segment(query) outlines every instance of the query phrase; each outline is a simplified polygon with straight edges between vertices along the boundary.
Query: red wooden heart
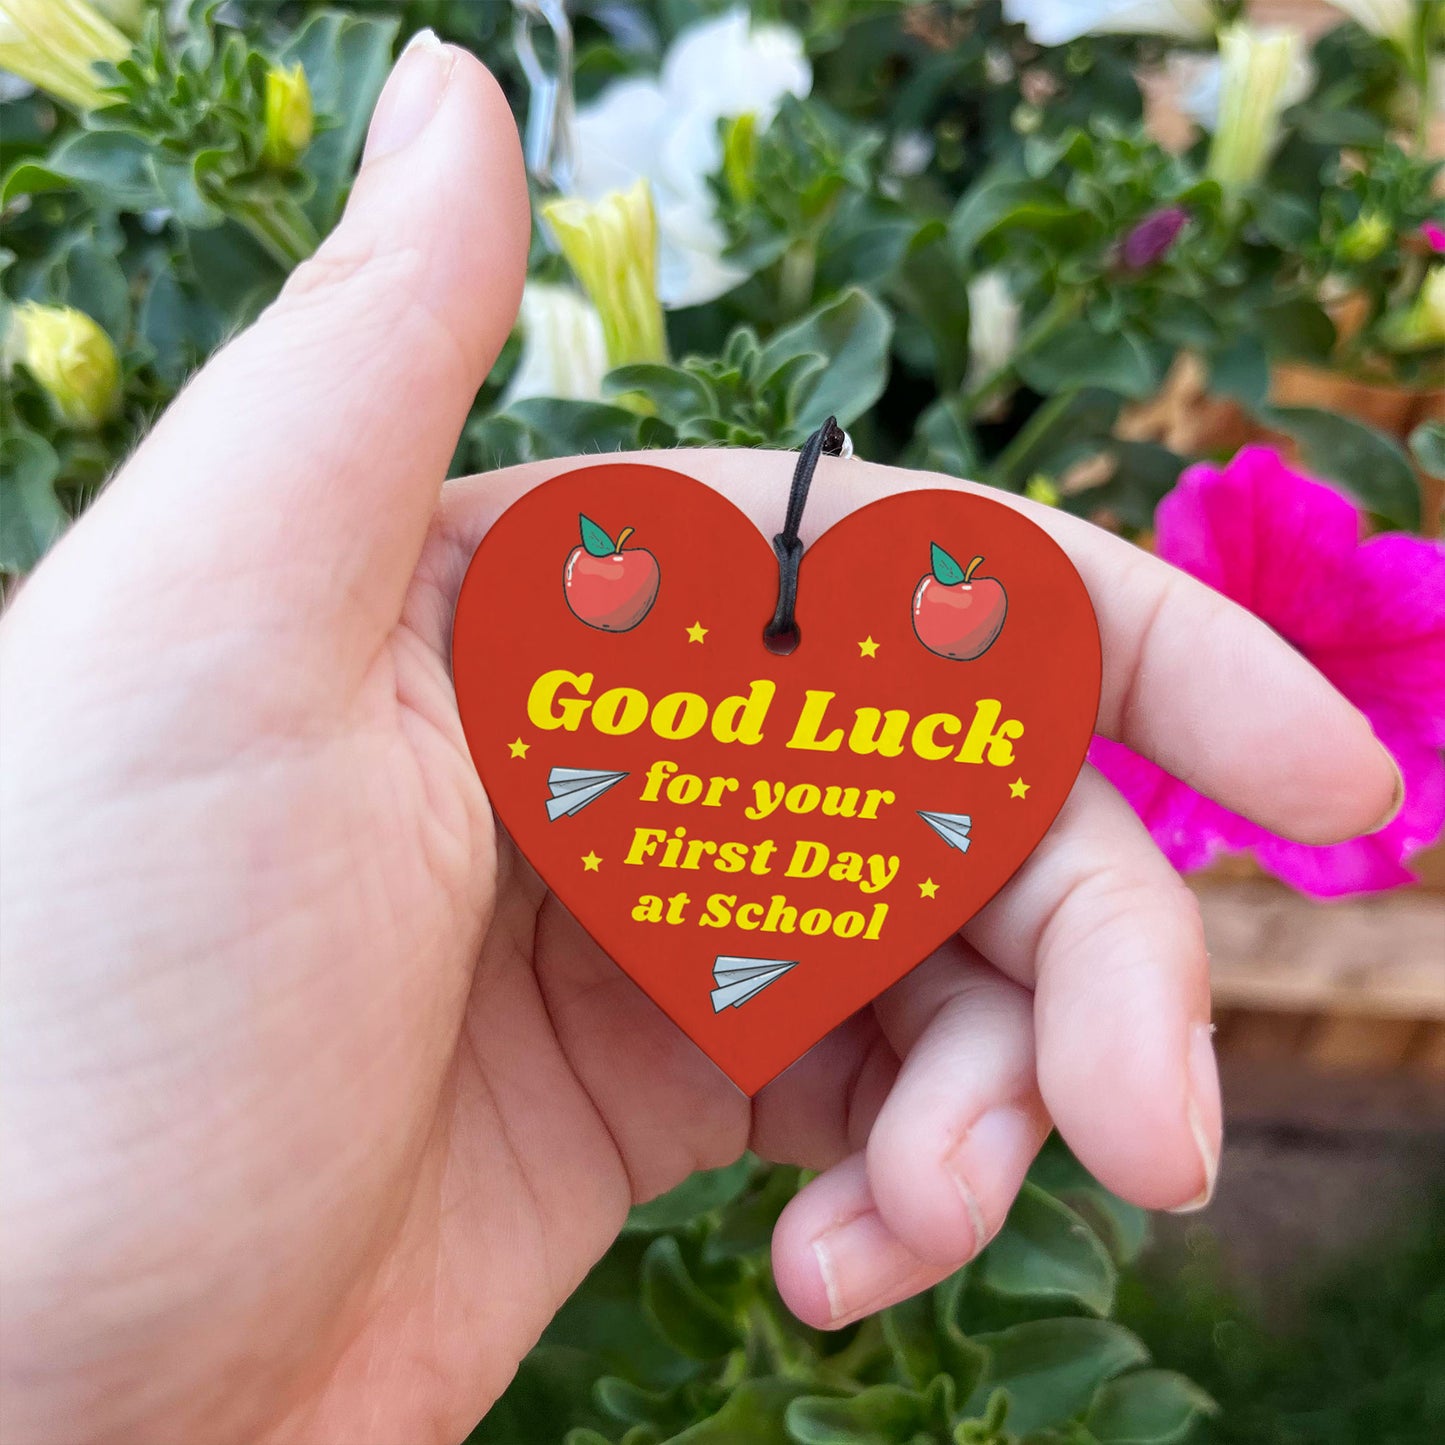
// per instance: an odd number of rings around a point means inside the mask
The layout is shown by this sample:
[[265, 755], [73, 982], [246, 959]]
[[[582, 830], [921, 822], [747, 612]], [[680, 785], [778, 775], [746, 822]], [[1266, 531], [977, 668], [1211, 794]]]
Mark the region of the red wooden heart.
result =
[[1085, 587], [1060, 547], [1014, 509], [979, 496], [937, 489], [884, 498], [846, 517], [806, 551], [799, 580], [799, 647], [787, 657], [768, 652], [761, 636], [776, 602], [778, 567], [768, 543], [742, 511], [698, 481], [659, 467], [617, 462], [565, 473], [521, 498], [493, 526], [473, 560], [458, 600], [452, 653], [457, 694], [469, 746], [496, 813], [551, 889], [605, 950], [745, 1092], [753, 1093], [835, 1026], [916, 965], [992, 897], [1034, 848], [1060, 809], [1082, 763], [1096, 717], [1100, 678], [1098, 630]]

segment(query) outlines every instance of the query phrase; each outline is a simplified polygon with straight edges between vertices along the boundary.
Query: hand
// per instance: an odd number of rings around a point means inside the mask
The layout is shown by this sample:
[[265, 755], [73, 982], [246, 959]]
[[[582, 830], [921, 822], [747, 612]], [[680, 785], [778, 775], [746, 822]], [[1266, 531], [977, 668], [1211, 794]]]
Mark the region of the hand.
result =
[[[1146, 1206], [1179, 1206], [1208, 1197], [1221, 1139], [1204, 951], [1193, 903], [1122, 801], [1088, 771], [1047, 839], [998, 898], [952, 942], [748, 1104], [584, 935], [497, 832], [462, 738], [446, 664], [450, 612], [472, 549], [510, 500], [573, 462], [532, 466], [440, 487], [462, 420], [513, 321], [526, 260], [528, 201], [511, 114], [487, 73], [462, 52], [422, 43], [403, 58], [381, 102], [345, 222], [266, 314], [198, 376], [98, 503], [25, 586], [3, 625], [3, 1275], [6, 1434], [13, 1441], [454, 1442], [484, 1413], [553, 1312], [613, 1239], [629, 1206], [745, 1149], [823, 1170], [783, 1215], [773, 1250], [780, 1289], [804, 1320], [837, 1325], [929, 1285], [973, 1255], [998, 1227], [1051, 1120], [1103, 1183]], [[1013, 499], [1069, 549], [1098, 606], [1107, 664], [1100, 727], [1267, 826], [1319, 844], [1371, 829], [1390, 808], [1397, 775], [1363, 719], [1260, 623], [1125, 543], [1058, 513]], [[674, 460], [771, 525], [793, 461], [785, 455], [693, 452]], [[824, 462], [809, 515], [815, 532], [882, 492], [949, 482], [858, 462]]]

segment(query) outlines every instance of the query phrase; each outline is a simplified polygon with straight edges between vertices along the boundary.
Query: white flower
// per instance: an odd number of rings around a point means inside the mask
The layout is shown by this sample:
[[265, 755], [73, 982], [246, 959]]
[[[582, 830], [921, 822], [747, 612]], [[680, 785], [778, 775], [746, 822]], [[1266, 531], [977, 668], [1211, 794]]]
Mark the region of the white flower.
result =
[[797, 32], [780, 25], [751, 25], [747, 11], [735, 10], [687, 29], [671, 46], [658, 77], [621, 79], [577, 112], [573, 137], [574, 193], [595, 200], [644, 176], [652, 185], [659, 229], [659, 296], [667, 307], [689, 306], [710, 301], [744, 280], [747, 274], [721, 259], [726, 242], [707, 179], [721, 163], [718, 121], [746, 114], [755, 115], [759, 132], [770, 124], [785, 95], [806, 96], [811, 89], [812, 73]]
[[1258, 30], [1239, 22], [1221, 34], [1217, 118], [1206, 171], [1227, 190], [1236, 190], [1260, 179], [1280, 139], [1281, 113], [1308, 91], [1313, 74], [1303, 54], [1302, 37], [1292, 29]]
[[1014, 355], [1019, 335], [1021, 308], [1011, 291], [1002, 270], [995, 268], [980, 273], [969, 282], [967, 289], [969, 308], [969, 365], [965, 386], [974, 387], [1002, 368]]
[[130, 42], [98, 9], [82, 0], [0, 0], [0, 67], [82, 111], [95, 108], [106, 99], [94, 66], [97, 62], [121, 60], [130, 53]]
[[[1211, 135], [1218, 128], [1224, 67], [1219, 56], [1190, 55], [1176, 53], [1168, 57], [1167, 71], [1182, 110]], [[1301, 47], [1295, 47], [1278, 104], [1281, 111], [1303, 100], [1313, 86], [1316, 72], [1312, 62]]]
[[889, 150], [886, 169], [890, 175], [906, 178], [919, 175], [925, 170], [932, 159], [935, 147], [932, 137], [925, 131], [911, 130], [895, 135]]
[[1059, 46], [1091, 33], [1125, 33], [1159, 35], [1188, 40], [1203, 40], [1213, 33], [1218, 19], [1212, 0], [1004, 0], [1004, 16], [1011, 22], [1024, 24], [1030, 39], [1040, 46]]
[[1373, 34], [1405, 46], [1409, 44], [1414, 30], [1416, 4], [1414, 0], [1327, 0], [1336, 8], [1346, 13], [1363, 28]]
[[626, 188], [608, 192], [596, 203], [575, 197], [554, 200], [542, 206], [542, 212], [572, 270], [586, 290], [600, 320], [608, 361], [613, 366], [667, 360], [667, 338], [657, 284], [658, 227], [650, 189], [646, 180], [638, 179]]
[[601, 319], [593, 306], [571, 286], [528, 283], [522, 298], [519, 323], [522, 336], [521, 356], [500, 401], [503, 407], [528, 397], [552, 397], [580, 400], [599, 400], [602, 380], [609, 368]]

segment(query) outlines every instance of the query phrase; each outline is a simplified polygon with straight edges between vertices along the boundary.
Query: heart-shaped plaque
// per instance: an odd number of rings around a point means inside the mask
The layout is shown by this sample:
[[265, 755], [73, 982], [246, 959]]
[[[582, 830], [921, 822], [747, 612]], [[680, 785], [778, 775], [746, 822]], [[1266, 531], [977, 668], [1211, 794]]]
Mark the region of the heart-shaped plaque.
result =
[[457, 604], [452, 658], [468, 744], [497, 815], [551, 889], [600, 945], [743, 1090], [751, 1095], [834, 1027], [921, 961], [1000, 890], [1049, 828], [1081, 768], [1097, 713], [1101, 659], [1096, 622], [1085, 587], [1061, 548], [1015, 509], [977, 495], [934, 489], [882, 498], [842, 519], [804, 554], [797, 598], [798, 647], [786, 656], [769, 651], [762, 637], [778, 597], [778, 564], [766, 539], [737, 507], [700, 482], [662, 467], [618, 462], [567, 472], [518, 500], [491, 528], [471, 564]]

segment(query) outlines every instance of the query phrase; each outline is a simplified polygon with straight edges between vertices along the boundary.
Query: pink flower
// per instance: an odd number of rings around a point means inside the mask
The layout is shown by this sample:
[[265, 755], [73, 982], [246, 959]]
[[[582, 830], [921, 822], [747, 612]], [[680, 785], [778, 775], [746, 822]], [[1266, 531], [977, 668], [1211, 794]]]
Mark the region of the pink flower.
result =
[[1157, 553], [1257, 614], [1304, 655], [1366, 714], [1406, 780], [1404, 806], [1394, 822], [1369, 837], [1333, 846], [1311, 847], [1279, 838], [1213, 802], [1118, 743], [1096, 738], [1089, 756], [1139, 812], [1159, 846], [1181, 872], [1201, 868], [1221, 853], [1249, 850], [1261, 865], [1301, 891], [1323, 897], [1390, 888], [1413, 880], [1403, 861], [1439, 836], [1445, 819], [1445, 545], [1397, 533], [1361, 540], [1361, 514], [1353, 503], [1329, 487], [1293, 471], [1268, 447], [1248, 447], [1223, 470], [1207, 465], [1191, 467], [1157, 509]]
[[1439, 253], [1445, 253], [1445, 226], [1432, 221], [1427, 221], [1421, 225], [1421, 233], [1434, 252]]

